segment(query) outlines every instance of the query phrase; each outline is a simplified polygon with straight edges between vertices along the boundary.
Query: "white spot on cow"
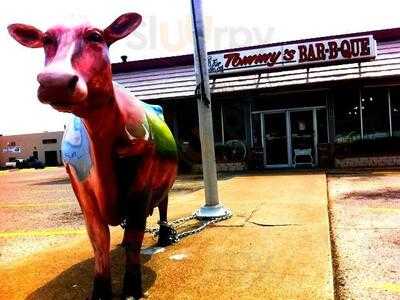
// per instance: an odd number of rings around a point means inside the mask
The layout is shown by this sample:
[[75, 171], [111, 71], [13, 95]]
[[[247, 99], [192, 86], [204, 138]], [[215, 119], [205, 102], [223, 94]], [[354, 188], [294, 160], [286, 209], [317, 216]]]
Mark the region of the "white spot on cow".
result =
[[73, 122], [70, 123], [72, 124], [68, 124], [68, 126], [65, 132], [64, 139], [65, 141], [74, 146], [80, 146], [81, 144], [81, 136], [80, 131], [74, 129]]
[[126, 125], [125, 127], [125, 131], [128, 137], [128, 139], [132, 141], [133, 140], [140, 138], [146, 140], [146, 141], [149, 140], [149, 135], [150, 137], [149, 131], [144, 124], [142, 124], [137, 127]]
[[125, 127], [125, 130], [129, 140], [133, 140], [137, 138], [136, 137], [130, 134], [129, 130]]
[[149, 131], [145, 125], [143, 123], [142, 125], [146, 133], [145, 134], [144, 139], [147, 141], [148, 140], [150, 136]]

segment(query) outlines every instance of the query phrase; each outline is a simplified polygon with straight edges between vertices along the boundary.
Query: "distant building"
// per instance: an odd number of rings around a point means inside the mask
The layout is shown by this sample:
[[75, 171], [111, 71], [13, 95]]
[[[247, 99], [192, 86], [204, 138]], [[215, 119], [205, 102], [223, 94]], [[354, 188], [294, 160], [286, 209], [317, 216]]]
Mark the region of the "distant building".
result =
[[63, 133], [62, 131], [57, 131], [55, 132], [48, 132], [16, 135], [0, 136], [0, 168], [5, 166], [6, 162], [14, 161], [17, 159], [25, 159], [32, 156], [43, 162], [47, 166], [56, 166], [62, 164], [61, 155], [61, 144]]

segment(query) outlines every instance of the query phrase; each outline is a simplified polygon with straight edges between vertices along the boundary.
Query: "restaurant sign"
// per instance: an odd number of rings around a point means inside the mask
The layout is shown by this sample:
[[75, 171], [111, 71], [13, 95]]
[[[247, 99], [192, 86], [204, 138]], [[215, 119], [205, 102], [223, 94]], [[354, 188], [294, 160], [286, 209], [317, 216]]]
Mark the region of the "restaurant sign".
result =
[[349, 62], [376, 58], [376, 42], [371, 34], [367, 36], [362, 36], [333, 39], [329, 39], [317, 41], [292, 44], [286, 44], [274, 46], [237, 51], [211, 54], [208, 57], [209, 74], [215, 74], [257, 70], [266, 70], [270, 69], [300, 66], [332, 64], [338, 62]]

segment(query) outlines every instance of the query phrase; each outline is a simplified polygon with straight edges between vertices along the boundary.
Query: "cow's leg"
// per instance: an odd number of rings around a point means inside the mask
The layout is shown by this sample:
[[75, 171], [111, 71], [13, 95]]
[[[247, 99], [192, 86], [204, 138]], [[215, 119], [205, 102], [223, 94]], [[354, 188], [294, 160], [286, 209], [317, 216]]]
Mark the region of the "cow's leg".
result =
[[126, 250], [126, 269], [124, 277], [123, 288], [123, 296], [127, 298], [131, 296], [137, 299], [141, 298], [143, 296], [140, 259], [140, 252], [143, 240], [144, 234], [144, 229], [132, 228], [126, 228], [124, 234], [124, 246]]
[[93, 248], [95, 260], [95, 271], [92, 295], [91, 299], [95, 300], [100, 299], [111, 299], [112, 297], [110, 265], [110, 256], [109, 252], [110, 248], [110, 234], [108, 225], [101, 216], [100, 212], [96, 204], [97, 203], [96, 198], [89, 180], [83, 182], [79, 181], [74, 169], [67, 165], [66, 169], [70, 177], [72, 186], [80, 205], [85, 221], [88, 234]]
[[160, 228], [159, 229], [158, 245], [164, 247], [172, 244], [173, 242], [173, 237], [176, 233], [175, 229], [170, 225], [169, 226], [167, 218], [168, 202], [168, 194], [160, 203], [158, 207], [159, 211], [160, 220], [159, 223]]
[[167, 223], [167, 219], [168, 201], [168, 194], [163, 201], [161, 201], [158, 207], [159, 209], [159, 213], [160, 223]]
[[138, 299], [143, 296], [141, 267], [140, 262], [140, 253], [146, 225], [146, 215], [147, 201], [140, 199], [135, 199], [135, 204], [129, 207], [130, 212], [128, 222], [124, 232], [124, 236], [122, 244], [125, 248], [126, 254], [126, 267], [123, 285], [123, 298], [135, 297], [133, 298]]
[[110, 269], [110, 234], [108, 225], [101, 221], [100, 222], [100, 218], [92, 217], [94, 218], [86, 218], [85, 216], [86, 221], [87, 229], [90, 240], [94, 251], [95, 265], [95, 273], [94, 278], [92, 295], [91, 300], [96, 300], [100, 299], [103, 300], [112, 298], [111, 276]]

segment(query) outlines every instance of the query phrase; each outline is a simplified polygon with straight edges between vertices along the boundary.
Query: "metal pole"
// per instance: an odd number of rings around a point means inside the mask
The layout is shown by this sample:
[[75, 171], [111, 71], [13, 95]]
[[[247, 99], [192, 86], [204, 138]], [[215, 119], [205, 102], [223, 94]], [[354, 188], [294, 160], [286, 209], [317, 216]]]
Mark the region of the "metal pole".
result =
[[213, 218], [227, 215], [230, 212], [219, 203], [215, 156], [213, 130], [211, 104], [211, 95], [209, 83], [209, 74], [208, 69], [207, 54], [205, 46], [205, 40], [202, 7], [201, 0], [191, 0], [191, 7], [194, 43], [194, 61], [196, 77], [196, 90], [199, 119], [199, 129], [201, 145], [202, 157], [203, 176], [205, 189], [205, 205], [195, 212], [197, 218]]

